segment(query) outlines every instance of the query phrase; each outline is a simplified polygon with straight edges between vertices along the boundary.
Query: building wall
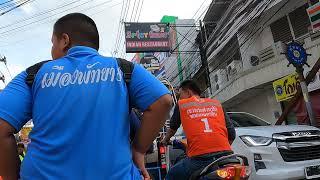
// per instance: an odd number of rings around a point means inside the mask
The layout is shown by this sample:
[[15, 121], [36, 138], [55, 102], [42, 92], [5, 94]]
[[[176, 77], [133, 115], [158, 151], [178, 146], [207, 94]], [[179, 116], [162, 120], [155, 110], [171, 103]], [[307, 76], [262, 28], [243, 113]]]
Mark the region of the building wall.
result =
[[[283, 5], [286, 1], [282, 0], [282, 1], [276, 4], [269, 9], [259, 18], [254, 19], [251, 23], [247, 25], [238, 32], [238, 39], [240, 46], [240, 50], [243, 61], [243, 67], [245, 71], [251, 68], [250, 61], [250, 56], [257, 56], [261, 50], [273, 45], [274, 41], [270, 26], [270, 24], [277, 20], [299, 7], [308, 2], [306, 1], [308, 0], [291, 1], [284, 6]], [[280, 12], [278, 10], [281, 8]]]
[[[228, 104], [228, 108], [234, 111], [243, 111], [251, 113], [260, 117], [272, 123], [276, 122], [278, 117], [281, 113], [280, 103], [276, 101], [273, 90], [271, 85], [274, 80], [295, 72], [295, 70], [292, 66], [288, 68], [287, 66], [288, 62], [285, 56], [277, 52], [277, 55], [273, 58], [260, 64], [259, 66], [253, 67], [250, 62], [250, 56], [259, 56], [260, 51], [272, 46], [274, 48], [274, 41], [270, 26], [270, 24], [306, 3], [306, 0], [302, 0], [300, 1], [291, 1], [278, 12], [279, 8], [287, 1], [282, 1], [277, 3], [261, 16], [261, 19], [253, 21], [240, 30], [237, 35], [240, 47], [243, 64], [243, 71], [233, 80], [225, 83], [221, 90], [215, 93], [213, 96], [223, 102]], [[308, 62], [312, 67], [320, 56], [320, 39], [311, 41], [310, 36], [304, 40], [305, 44], [308, 53], [313, 54], [308, 58]], [[243, 99], [243, 93], [254, 91], [253, 89], [266, 83], [269, 84], [269, 88], [257, 94], [255, 93], [247, 95], [250, 96]], [[320, 81], [317, 77], [318, 83], [314, 85], [316, 90], [320, 88]], [[307, 72], [311, 69], [305, 68]]]

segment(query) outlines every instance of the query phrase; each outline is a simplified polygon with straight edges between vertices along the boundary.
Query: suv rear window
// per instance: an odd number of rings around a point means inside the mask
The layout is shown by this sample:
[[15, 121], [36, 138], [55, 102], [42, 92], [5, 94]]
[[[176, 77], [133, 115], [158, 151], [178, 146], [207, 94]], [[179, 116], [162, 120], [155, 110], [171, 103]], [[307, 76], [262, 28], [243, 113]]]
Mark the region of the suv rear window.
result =
[[270, 124], [256, 117], [246, 113], [228, 113], [229, 116], [233, 123], [235, 127], [244, 127], [261, 126], [269, 126]]

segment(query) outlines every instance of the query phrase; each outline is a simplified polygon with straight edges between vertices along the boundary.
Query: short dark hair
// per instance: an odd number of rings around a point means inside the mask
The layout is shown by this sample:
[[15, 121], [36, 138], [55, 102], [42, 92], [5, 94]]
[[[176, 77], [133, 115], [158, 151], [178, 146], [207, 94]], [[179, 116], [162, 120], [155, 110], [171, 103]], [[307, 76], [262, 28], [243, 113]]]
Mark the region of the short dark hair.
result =
[[188, 90], [186, 89], [193, 91], [193, 93], [194, 93], [200, 96], [201, 94], [201, 90], [197, 83], [195, 81], [191, 80], [186, 80], [182, 82], [180, 86], [181, 89]]
[[63, 33], [67, 34], [70, 38], [71, 44], [74, 45], [82, 45], [91, 47], [97, 50], [99, 49], [99, 35], [95, 22], [89, 17], [81, 13], [73, 13], [66, 15], [57, 20], [55, 24], [54, 25], [54, 33], [59, 39]]

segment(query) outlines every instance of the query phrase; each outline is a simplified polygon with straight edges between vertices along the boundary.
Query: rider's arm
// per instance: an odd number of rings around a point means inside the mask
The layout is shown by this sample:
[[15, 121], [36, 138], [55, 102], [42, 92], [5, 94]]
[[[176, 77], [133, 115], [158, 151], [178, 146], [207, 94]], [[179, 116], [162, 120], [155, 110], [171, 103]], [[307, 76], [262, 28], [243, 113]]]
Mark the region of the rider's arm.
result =
[[133, 143], [133, 147], [140, 152], [145, 153], [149, 148], [153, 141], [159, 133], [159, 131], [163, 125], [166, 119], [168, 113], [171, 107], [172, 99], [170, 95], [165, 95], [160, 98], [154, 103], [145, 110], [142, 118], [141, 125], [141, 126], [136, 135]]
[[175, 107], [174, 112], [170, 121], [170, 127], [167, 131], [166, 136], [165, 136], [163, 141], [166, 142], [168, 142], [172, 136], [174, 136], [178, 128], [180, 127], [181, 123], [180, 113], [178, 103]]
[[17, 148], [15, 140], [13, 134], [19, 131], [27, 121], [31, 119], [31, 93], [30, 89], [26, 83], [25, 84], [25, 79], [27, 75], [26, 72], [22, 72], [9, 83], [4, 90], [0, 92], [0, 176], [2, 176], [4, 180], [9, 179], [17, 179], [19, 170], [19, 160], [17, 152]]
[[232, 123], [230, 118], [228, 114], [227, 114], [225, 110], [224, 109], [225, 115], [225, 120], [228, 133], [228, 138], [231, 145], [234, 140], [236, 135], [235, 129], [233, 123]]
[[129, 88], [130, 98], [132, 105], [136, 107], [142, 111], [143, 115], [140, 128], [137, 133], [135, 139], [133, 143], [133, 148], [144, 154], [149, 148], [153, 141], [159, 133], [160, 130], [163, 126], [172, 105], [172, 99], [170, 93], [166, 87], [149, 72], [139, 65], [135, 65], [133, 72], [132, 77]]
[[0, 120], [0, 154], [1, 152], [0, 159], [0, 177], [1, 175], [4, 180], [17, 180], [18, 178], [19, 171], [20, 161], [18, 157], [17, 147], [14, 136], [14, 128], [5, 121], [1, 119]]

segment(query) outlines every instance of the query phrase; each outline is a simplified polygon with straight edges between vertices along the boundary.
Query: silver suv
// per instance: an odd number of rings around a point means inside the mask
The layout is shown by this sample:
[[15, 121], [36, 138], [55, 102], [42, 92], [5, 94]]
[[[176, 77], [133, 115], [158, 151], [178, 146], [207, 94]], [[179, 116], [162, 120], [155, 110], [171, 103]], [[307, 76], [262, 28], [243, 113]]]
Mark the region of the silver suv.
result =
[[[246, 156], [252, 169], [251, 179], [264, 180], [305, 179], [320, 178], [320, 132], [318, 128], [310, 126], [300, 125], [292, 125], [274, 126], [265, 121], [260, 118], [248, 113], [242, 112], [227, 112], [236, 128], [237, 135], [232, 145], [233, 152]], [[182, 152], [178, 150], [173, 150], [169, 147], [169, 156], [170, 162], [173, 162], [175, 158], [179, 156]], [[173, 139], [180, 139], [185, 137], [181, 128]]]

